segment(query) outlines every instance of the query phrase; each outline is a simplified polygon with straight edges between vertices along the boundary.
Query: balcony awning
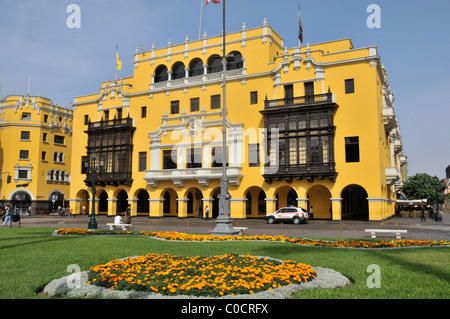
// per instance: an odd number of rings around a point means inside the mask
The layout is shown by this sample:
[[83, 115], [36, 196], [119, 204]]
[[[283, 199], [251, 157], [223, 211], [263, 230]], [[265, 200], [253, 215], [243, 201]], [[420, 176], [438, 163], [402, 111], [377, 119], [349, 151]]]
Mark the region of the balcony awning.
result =
[[413, 206], [418, 205], [420, 206], [427, 205], [427, 199], [421, 199], [419, 200], [396, 200], [396, 204], [400, 206]]

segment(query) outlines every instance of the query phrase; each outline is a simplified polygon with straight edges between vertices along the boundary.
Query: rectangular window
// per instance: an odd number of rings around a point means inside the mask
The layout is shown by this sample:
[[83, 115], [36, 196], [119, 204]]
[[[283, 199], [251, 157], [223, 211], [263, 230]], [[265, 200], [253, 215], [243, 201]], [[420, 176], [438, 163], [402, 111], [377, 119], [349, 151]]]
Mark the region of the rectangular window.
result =
[[290, 138], [289, 141], [289, 164], [292, 165], [297, 165], [298, 163], [298, 151], [297, 142], [297, 138]]
[[[223, 159], [222, 151], [223, 147], [221, 146], [217, 146], [212, 148], [212, 154], [211, 167], [222, 167]], [[228, 151], [228, 146], [227, 149], [227, 157], [226, 166], [230, 165], [229, 164], [228, 157], [229, 152]]]
[[250, 92], [250, 104], [253, 105], [258, 103], [258, 92], [256, 91], [252, 91], [254, 92]]
[[[87, 174], [87, 170], [85, 166], [85, 162], [88, 160], [88, 156], [82, 156], [81, 161], [81, 174]], [[105, 165], [106, 163], [106, 158], [105, 160]]]
[[314, 96], [314, 82], [305, 82], [304, 84], [305, 92], [305, 96], [311, 98]]
[[117, 117], [119, 120], [122, 119], [122, 115], [123, 111], [122, 113], [122, 108], [118, 108], [120, 109], [117, 109]]
[[211, 109], [219, 109], [221, 108], [221, 104], [220, 100], [221, 96], [219, 95], [214, 95], [212, 96], [211, 97]]
[[171, 101], [171, 114], [179, 114], [179, 102], [178, 100], [176, 101]]
[[30, 131], [21, 131], [21, 138], [19, 139], [29, 141], [30, 139]]
[[19, 159], [24, 160], [28, 160], [29, 158], [29, 151], [27, 150], [20, 150]]
[[46, 113], [44, 116], [44, 122], [47, 123], [48, 121], [48, 116]]
[[346, 136], [345, 141], [346, 162], [358, 162], [360, 161], [359, 148], [359, 137], [347, 137]]
[[141, 118], [146, 118], [147, 116], [147, 108], [146, 106], [142, 106], [141, 109]]
[[355, 92], [354, 89], [354, 79], [349, 79], [345, 80], [345, 92], [346, 94], [350, 94]]
[[22, 115], [22, 120], [26, 121], [30, 121], [31, 119], [31, 113], [25, 112], [23, 112]]
[[64, 141], [65, 137], [63, 136], [55, 135], [54, 138], [54, 143], [57, 144], [64, 144]]
[[43, 142], [47, 142], [47, 133], [43, 133]]
[[289, 85], [284, 85], [285, 95], [285, 99], [287, 104], [293, 103], [294, 93], [293, 85], [291, 84]]
[[307, 139], [305, 138], [300, 138], [299, 141], [299, 164], [306, 164], [307, 162]]
[[141, 172], [146, 170], [147, 158], [147, 152], [139, 152], [139, 171], [141, 171]]
[[42, 151], [41, 159], [42, 161], [46, 161], [46, 152], [44, 151]]
[[329, 136], [322, 136], [322, 147], [323, 159], [323, 163], [329, 163]]
[[85, 114], [87, 115], [84, 115], [84, 125], [88, 125], [89, 123], [89, 115]]
[[259, 167], [260, 165], [260, 145], [258, 144], [249, 144], [249, 155], [248, 153], [249, 161], [249, 167]]
[[319, 137], [311, 137], [311, 163], [316, 164], [321, 163], [320, 148], [319, 141]]
[[195, 112], [199, 111], [199, 98], [191, 98], [190, 103], [190, 110], [191, 112]]
[[28, 170], [19, 170], [18, 173], [18, 178], [21, 179], [28, 179]]
[[109, 110], [105, 110], [104, 113], [104, 121], [109, 121]]
[[177, 150], [175, 149], [172, 149], [168, 150], [163, 150], [163, 169], [177, 169]]
[[186, 168], [201, 168], [202, 166], [202, 148], [190, 148], [186, 149]]

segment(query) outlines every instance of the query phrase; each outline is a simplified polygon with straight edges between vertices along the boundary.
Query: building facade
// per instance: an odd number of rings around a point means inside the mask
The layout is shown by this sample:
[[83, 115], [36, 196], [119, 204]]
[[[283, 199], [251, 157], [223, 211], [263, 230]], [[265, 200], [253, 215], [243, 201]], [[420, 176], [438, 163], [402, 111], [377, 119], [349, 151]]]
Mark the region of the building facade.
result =
[[37, 214], [53, 212], [59, 206], [68, 205], [70, 180], [72, 136], [72, 110], [56, 105], [48, 98], [25, 95], [13, 95], [0, 100], [0, 167], [1, 171], [0, 190], [0, 206], [10, 205], [13, 210], [21, 214]]
[[[265, 20], [261, 28], [247, 29], [244, 23], [242, 30], [226, 35], [227, 69], [226, 73], [227, 173], [231, 198], [231, 216], [236, 219], [261, 218], [278, 208], [290, 205], [313, 208], [315, 218], [334, 220], [349, 219], [382, 220], [394, 215], [395, 199], [405, 173], [406, 156], [402, 155], [402, 142], [386, 71], [375, 46], [355, 49], [350, 39], [286, 48], [283, 40]], [[123, 212], [128, 203], [132, 205], [132, 214], [156, 218], [175, 216], [182, 218], [202, 216], [207, 205], [211, 209], [213, 217], [217, 216], [222, 170], [222, 76], [222, 37], [207, 37], [206, 32], [202, 39], [173, 45], [170, 40], [166, 47], [143, 52], [138, 50], [134, 56], [134, 73], [132, 77], [102, 83], [100, 93], [76, 97], [74, 101], [74, 138], [70, 195], [76, 213], [92, 204], [92, 173], [83, 169], [83, 160], [98, 166], [100, 157], [105, 164], [96, 175], [95, 210], [100, 214], [114, 215]], [[95, 149], [96, 161], [92, 160], [91, 154]]]

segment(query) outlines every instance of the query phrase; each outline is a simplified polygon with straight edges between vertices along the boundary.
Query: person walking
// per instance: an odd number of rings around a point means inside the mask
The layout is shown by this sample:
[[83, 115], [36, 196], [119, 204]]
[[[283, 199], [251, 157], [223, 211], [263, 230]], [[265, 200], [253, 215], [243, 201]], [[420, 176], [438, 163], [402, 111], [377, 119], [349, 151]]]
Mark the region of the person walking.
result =
[[125, 212], [126, 225], [127, 224], [131, 224], [131, 204], [128, 204], [127, 208]]
[[206, 206], [205, 211], [205, 219], [208, 220], [209, 220], [209, 214], [210, 210], [208, 206]]
[[9, 222], [9, 226], [12, 227], [12, 212], [9, 206], [5, 206], [6, 214], [3, 224], [2, 222], [2, 226], [5, 226], [7, 222]]
[[425, 221], [425, 207], [423, 204], [421, 207], [421, 221]]
[[314, 217], [314, 213], [313, 206], [311, 206], [310, 209], [309, 216], [310, 214], [309, 218], [311, 221]]

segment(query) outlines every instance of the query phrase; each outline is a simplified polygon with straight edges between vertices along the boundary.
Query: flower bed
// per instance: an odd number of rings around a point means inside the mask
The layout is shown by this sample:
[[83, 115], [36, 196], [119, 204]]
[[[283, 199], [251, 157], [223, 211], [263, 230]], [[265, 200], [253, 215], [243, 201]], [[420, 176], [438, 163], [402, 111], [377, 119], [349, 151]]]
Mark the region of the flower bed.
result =
[[165, 295], [188, 295], [218, 297], [226, 295], [245, 294], [251, 294], [293, 284], [298, 284], [315, 278], [317, 273], [310, 265], [288, 261], [281, 262], [271, 259], [254, 257], [249, 255], [241, 256], [229, 254], [223, 256], [203, 257], [198, 256], [188, 257], [173, 256], [166, 254], [147, 254], [149, 255], [119, 260], [114, 260], [105, 264], [92, 267], [89, 272], [89, 284], [116, 290], [150, 291]]
[[350, 240], [343, 240], [331, 241], [302, 238], [297, 238], [279, 235], [275, 236], [264, 235], [244, 236], [229, 236], [199, 235], [174, 232], [150, 232], [142, 231], [138, 232], [126, 231], [108, 231], [98, 230], [92, 231], [82, 228], [70, 228], [66, 229], [60, 229], [55, 232], [59, 235], [84, 235], [88, 236], [103, 235], [123, 235], [153, 237], [168, 240], [191, 241], [236, 241], [261, 240], [277, 242], [284, 242], [308, 246], [329, 247], [354, 248], [384, 248], [407, 247], [445, 246], [450, 245], [450, 241], [424, 240], [394, 240], [388, 241], [384, 240], [378, 241]]

